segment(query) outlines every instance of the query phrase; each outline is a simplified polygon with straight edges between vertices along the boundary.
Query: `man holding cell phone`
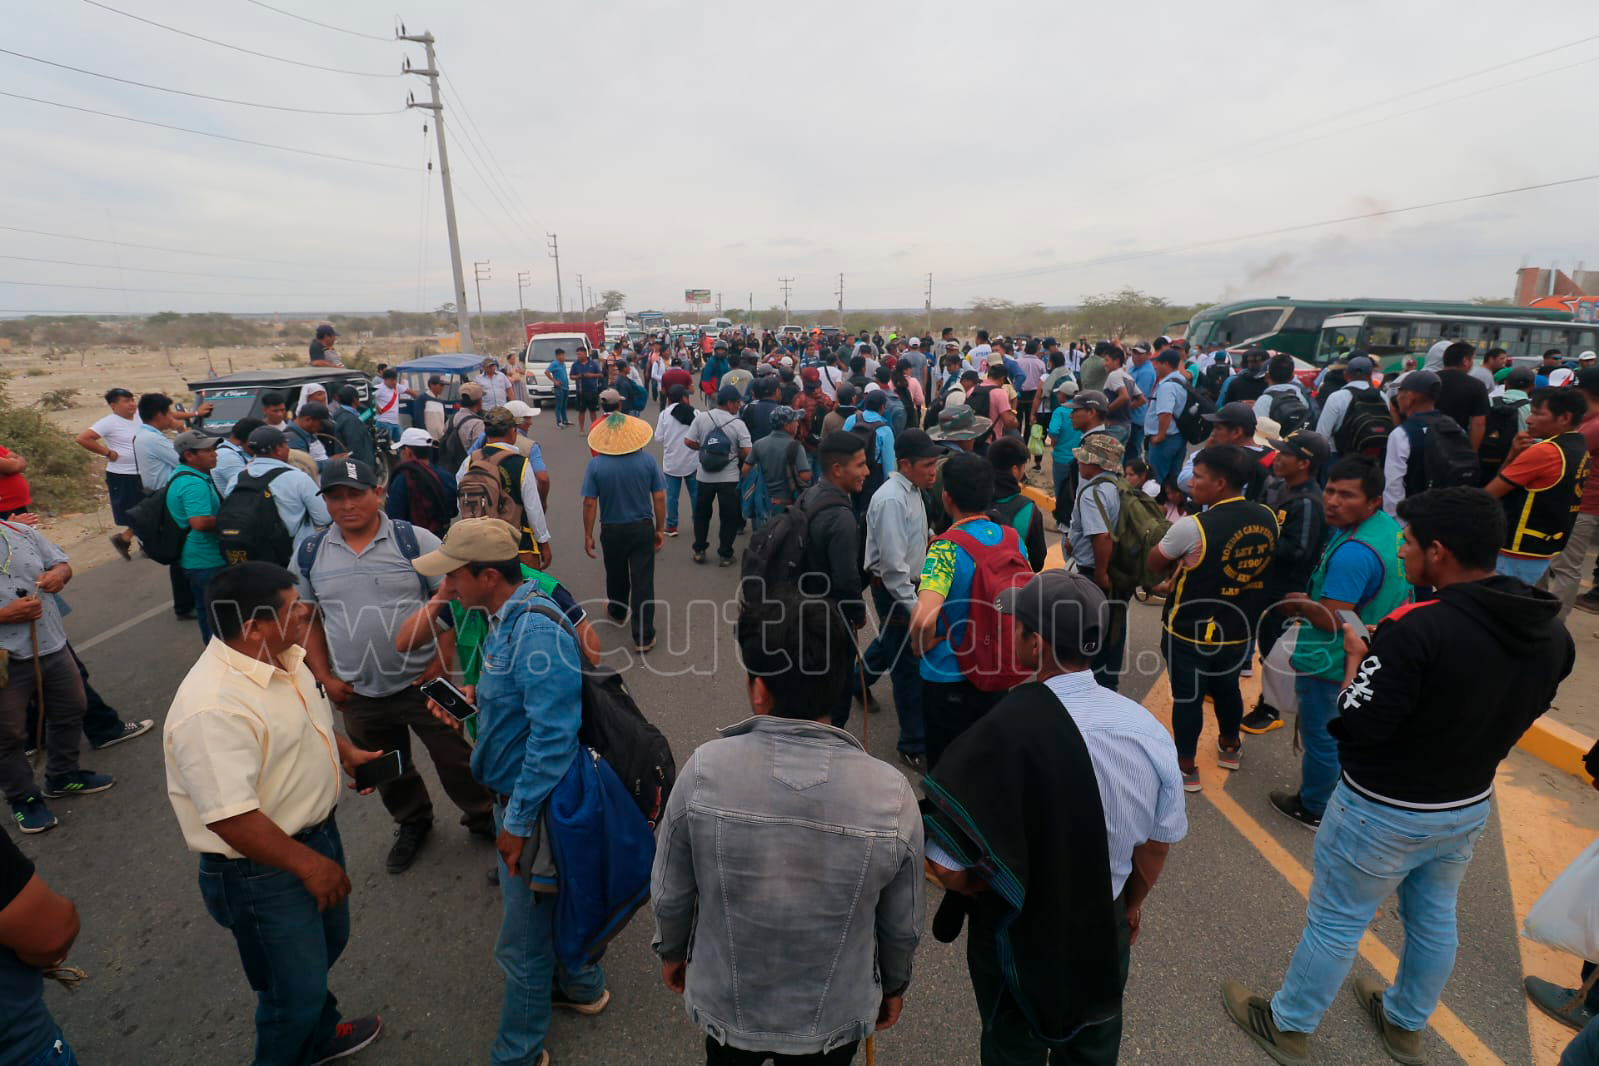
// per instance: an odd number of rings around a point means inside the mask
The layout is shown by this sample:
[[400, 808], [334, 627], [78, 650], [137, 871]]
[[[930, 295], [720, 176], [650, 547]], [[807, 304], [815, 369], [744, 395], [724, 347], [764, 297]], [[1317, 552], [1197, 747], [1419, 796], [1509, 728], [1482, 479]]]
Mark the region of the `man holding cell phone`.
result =
[[377, 1014], [342, 1022], [336, 999], [328, 988], [328, 973], [349, 939], [349, 879], [335, 816], [341, 768], [353, 777], [384, 754], [360, 749], [333, 729], [332, 708], [303, 660], [309, 612], [289, 571], [267, 562], [248, 562], [221, 570], [209, 583], [207, 608], [215, 636], [178, 688], [163, 728], [168, 795], [188, 848], [199, 855], [199, 882], [206, 909], [235, 939], [247, 979], [257, 995], [255, 1065], [302, 1066], [351, 1054], [374, 1041], [384, 1024]]

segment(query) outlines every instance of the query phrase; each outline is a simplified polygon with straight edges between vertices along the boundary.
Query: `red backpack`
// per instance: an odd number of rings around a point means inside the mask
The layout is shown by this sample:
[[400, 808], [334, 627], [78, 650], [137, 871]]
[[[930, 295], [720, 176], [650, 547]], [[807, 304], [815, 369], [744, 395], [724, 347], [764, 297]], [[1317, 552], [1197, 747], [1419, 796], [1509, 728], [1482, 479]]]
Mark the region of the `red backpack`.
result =
[[1022, 552], [1019, 537], [1013, 528], [1001, 526], [1001, 541], [995, 545], [985, 545], [963, 531], [952, 528], [940, 537], [967, 552], [975, 566], [969, 598], [967, 619], [950, 632], [951, 648], [966, 680], [982, 691], [1004, 692], [1027, 680], [1031, 673], [1017, 665], [1013, 622], [997, 610], [996, 599], [1005, 589], [1026, 584], [1035, 575]]

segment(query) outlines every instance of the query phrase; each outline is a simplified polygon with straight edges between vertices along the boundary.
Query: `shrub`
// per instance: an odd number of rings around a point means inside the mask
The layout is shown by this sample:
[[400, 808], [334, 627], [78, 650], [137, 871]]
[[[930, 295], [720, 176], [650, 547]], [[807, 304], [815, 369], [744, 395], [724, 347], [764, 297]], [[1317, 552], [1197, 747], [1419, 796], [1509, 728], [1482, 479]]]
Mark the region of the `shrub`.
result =
[[49, 411], [59, 411], [71, 409], [74, 405], [74, 400], [80, 390], [74, 387], [51, 390], [43, 394], [37, 402], [42, 409]]
[[75, 443], [73, 436], [46, 420], [38, 411], [10, 406], [0, 391], [0, 444], [25, 458], [28, 464], [25, 475], [32, 488], [35, 509], [55, 512], [88, 510], [95, 506], [96, 481], [93, 476], [89, 453]]

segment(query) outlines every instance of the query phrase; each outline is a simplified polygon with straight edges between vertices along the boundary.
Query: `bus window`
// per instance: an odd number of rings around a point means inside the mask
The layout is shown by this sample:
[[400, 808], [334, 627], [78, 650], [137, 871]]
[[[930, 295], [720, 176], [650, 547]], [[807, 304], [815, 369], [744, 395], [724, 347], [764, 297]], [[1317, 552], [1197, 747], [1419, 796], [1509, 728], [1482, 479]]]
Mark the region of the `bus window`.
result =
[[1269, 308], [1241, 311], [1230, 315], [1219, 325], [1213, 342], [1228, 345], [1237, 344], [1249, 339], [1273, 333], [1283, 315], [1283, 308]]
[[1490, 339], [1492, 335], [1492, 329], [1479, 323], [1463, 322], [1458, 324], [1457, 339], [1471, 343], [1478, 354], [1485, 352], [1490, 345]]
[[1329, 313], [1325, 307], [1301, 307], [1291, 310], [1286, 321], [1281, 327], [1284, 332], [1314, 332], [1319, 330], [1322, 323]]
[[1420, 326], [1431, 326], [1436, 329], [1436, 323], [1413, 323], [1402, 321], [1368, 319], [1364, 330], [1365, 340], [1361, 346], [1372, 355], [1389, 355], [1413, 349], [1415, 342], [1411, 335], [1413, 328]]
[[1568, 337], [1568, 329], [1561, 327], [1538, 327], [1530, 330], [1531, 336], [1532, 355], [1539, 356], [1546, 350], [1553, 348], [1561, 349], [1564, 355], [1569, 346]]
[[1410, 323], [1410, 329], [1406, 347], [1411, 354], [1423, 355], [1436, 343], [1445, 337], [1441, 322], [1434, 320], [1421, 320]]
[[1321, 331], [1315, 358], [1315, 364], [1324, 366], [1359, 347], [1359, 326], [1335, 327], [1337, 326], [1324, 327]]
[[1498, 347], [1503, 347], [1513, 360], [1528, 355], [1527, 331], [1524, 327], [1500, 326], [1495, 328], [1495, 342]]
[[1569, 355], [1579, 354], [1584, 351], [1595, 349], [1595, 331], [1586, 329], [1576, 329], [1571, 332], [1571, 341]]

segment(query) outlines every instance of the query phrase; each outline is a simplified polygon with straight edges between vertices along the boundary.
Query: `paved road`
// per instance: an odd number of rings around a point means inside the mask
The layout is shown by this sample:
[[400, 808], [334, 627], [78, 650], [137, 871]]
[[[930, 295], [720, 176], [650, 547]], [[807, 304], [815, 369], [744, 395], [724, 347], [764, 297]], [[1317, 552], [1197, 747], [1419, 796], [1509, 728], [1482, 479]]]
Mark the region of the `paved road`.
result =
[[[84, 929], [72, 960], [92, 976], [75, 994], [51, 990], [50, 1003], [85, 1062], [152, 1066], [248, 1062], [254, 1008], [229, 936], [205, 915], [195, 883], [195, 862], [182, 845], [164, 793], [158, 734], [85, 760], [120, 779], [110, 793], [58, 805], [59, 829], [21, 844], [48, 879], [78, 902]], [[1188, 800], [1191, 826], [1148, 904], [1128, 986], [1124, 1058], [1165, 1063], [1266, 1062], [1220, 1010], [1217, 982], [1232, 976], [1268, 993], [1280, 977], [1300, 931], [1313, 836], [1270, 811], [1265, 792], [1298, 779], [1287, 730], [1249, 741], [1243, 773]], [[348, 1013], [382, 1012], [389, 1025], [379, 1044], [354, 1062], [429, 1065], [486, 1061], [497, 1020], [502, 979], [492, 957], [500, 900], [485, 879], [493, 851], [461, 830], [428, 767], [424, 770], [439, 806], [439, 827], [416, 867], [398, 878], [383, 871], [392, 828], [376, 797], [346, 799], [339, 811], [352, 881], [353, 934], [332, 983]], [[658, 560], [657, 594], [677, 606], [664, 614], [660, 647], [628, 675], [640, 701], [683, 757], [721, 726], [746, 716], [743, 680], [732, 658], [728, 606], [736, 571], [693, 566], [687, 536], [668, 541]], [[1528, 1027], [1506, 861], [1497, 815], [1480, 845], [1461, 898], [1461, 957], [1444, 998], [1459, 1020], [1449, 1039], [1429, 1036], [1431, 1062], [1529, 1062]], [[80, 575], [71, 585], [69, 629], [103, 694], [128, 717], [163, 717], [171, 693], [199, 650], [197, 630], [161, 612], [89, 648], [92, 639], [161, 602], [167, 580], [153, 564], [115, 562]], [[605, 960], [614, 1002], [598, 1019], [556, 1017], [548, 1044], [558, 1064], [687, 1063], [701, 1062], [700, 1037], [658, 978], [645, 914], [618, 939]], [[925, 938], [902, 1022], [877, 1040], [880, 1063], [975, 1063], [978, 1022], [959, 947], [937, 944]], [[556, 432], [547, 416], [537, 426], [553, 471], [557, 572], [581, 599], [603, 589], [601, 564], [582, 555], [576, 489], [587, 452], [573, 430]], [[1336, 1000], [1315, 1043], [1321, 1063], [1375, 1063], [1387, 1060], [1348, 994]], [[1160, 711], [1164, 692], [1154, 652], [1154, 608], [1134, 611], [1136, 664], [1145, 668], [1125, 689]], [[891, 710], [871, 720], [872, 752], [892, 757], [893, 719]], [[1389, 950], [1401, 949], [1397, 919], [1387, 906], [1372, 930]], [[606, 647], [625, 647], [625, 634], [602, 622]]]

